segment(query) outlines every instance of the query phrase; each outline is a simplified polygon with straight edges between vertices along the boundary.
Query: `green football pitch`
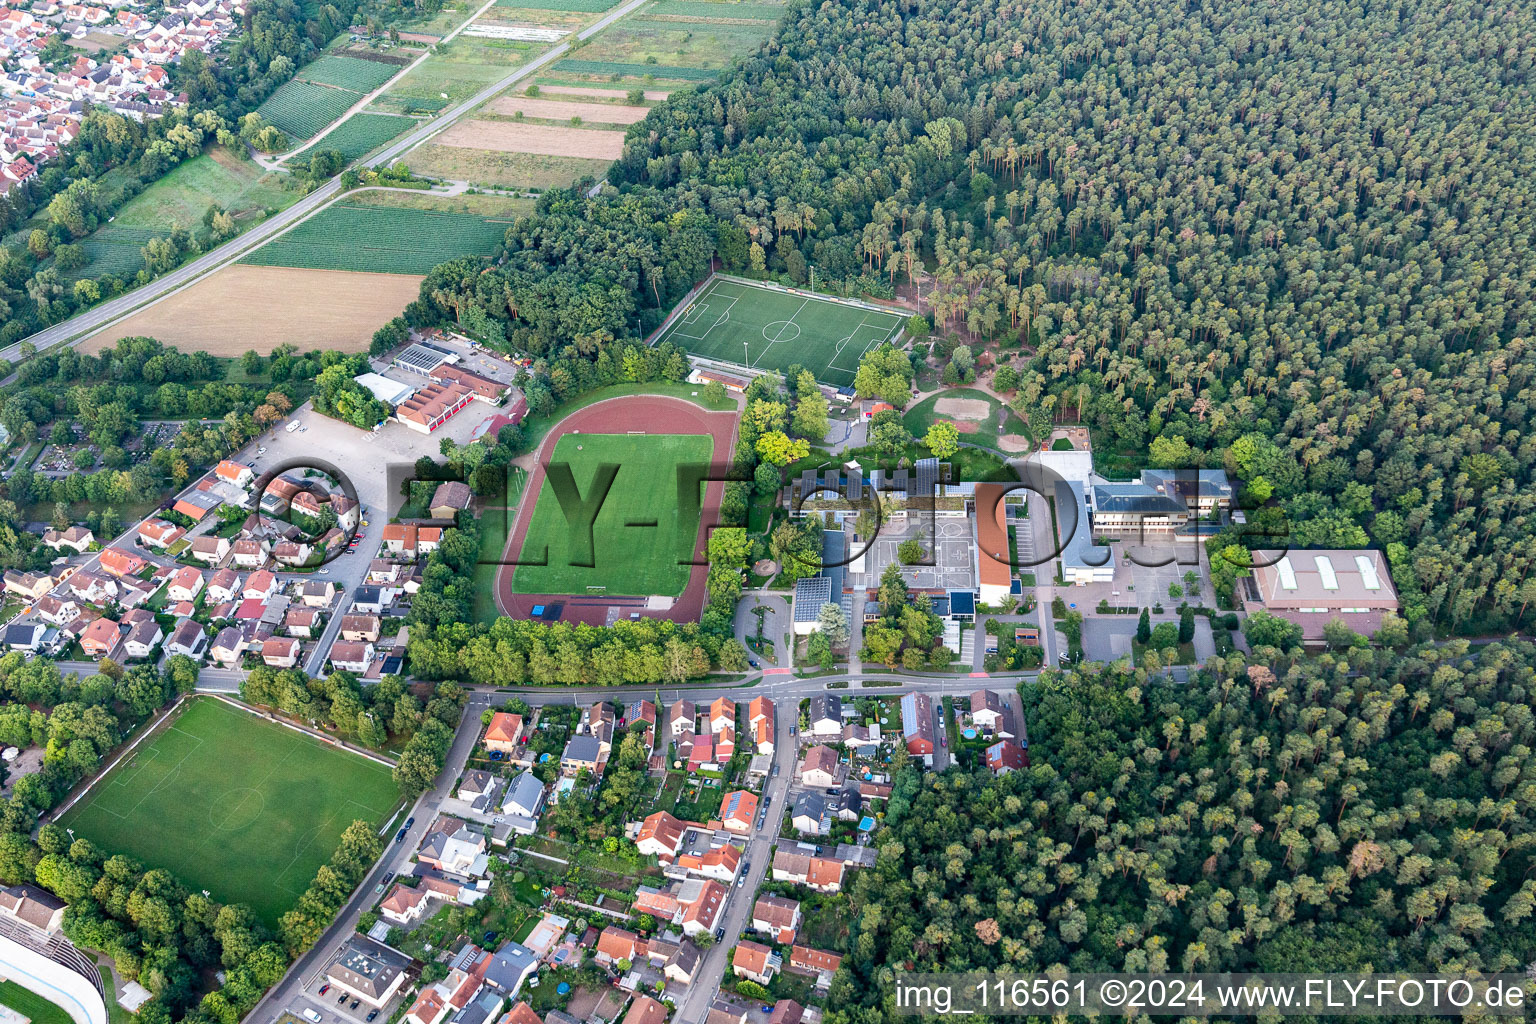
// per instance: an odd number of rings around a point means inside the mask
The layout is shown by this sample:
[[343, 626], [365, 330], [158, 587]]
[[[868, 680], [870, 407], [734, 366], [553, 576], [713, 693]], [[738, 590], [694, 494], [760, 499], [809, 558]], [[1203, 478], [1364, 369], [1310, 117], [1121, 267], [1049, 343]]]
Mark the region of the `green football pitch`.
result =
[[359, 818], [378, 826], [398, 802], [399, 792], [388, 767], [252, 715], [211, 697], [193, 699], [173, 722], [118, 765], [61, 819], [61, 824], [109, 852], [129, 855], [152, 867], [165, 867], [193, 890], [206, 889], [221, 903], [245, 903], [270, 926], [291, 908], [336, 847], [343, 829]]
[[718, 278], [714, 278], [657, 340], [670, 341], [692, 353], [709, 358], [782, 373], [797, 363], [811, 370], [819, 381], [836, 386], [852, 385], [861, 355], [867, 350], [898, 335], [903, 317], [825, 298], [795, 294]]
[[[676, 468], [680, 465], [709, 465], [713, 454], [713, 439], [705, 435], [665, 435], [568, 434], [558, 439], [539, 493], [513, 578], [514, 593], [582, 595], [597, 587], [615, 596], [681, 595], [691, 570], [688, 561], [698, 534], [699, 512], [688, 515], [679, 502]], [[617, 471], [592, 524], [590, 550], [579, 530], [575, 538], [554, 486], [561, 466], [567, 466], [583, 505], [593, 499], [600, 466], [617, 466]]]

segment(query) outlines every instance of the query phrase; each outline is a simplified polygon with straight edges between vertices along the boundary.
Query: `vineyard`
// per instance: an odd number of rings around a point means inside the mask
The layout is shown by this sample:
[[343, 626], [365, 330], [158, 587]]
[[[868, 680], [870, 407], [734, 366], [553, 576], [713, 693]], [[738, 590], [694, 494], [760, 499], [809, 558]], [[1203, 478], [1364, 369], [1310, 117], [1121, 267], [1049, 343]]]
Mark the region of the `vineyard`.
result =
[[360, 93], [296, 80], [292, 80], [279, 87], [256, 111], [266, 123], [274, 125], [291, 137], [306, 141], [339, 117], [362, 97]]
[[713, 81], [719, 76], [719, 70], [704, 69], [669, 65], [564, 59], [553, 65], [553, 70], [571, 73], [597, 75], [615, 75], [627, 77], [665, 79], [693, 82]]
[[307, 269], [344, 270], [402, 274], [425, 274], [443, 262], [466, 256], [491, 256], [501, 246], [509, 221], [490, 221], [474, 215], [376, 207], [342, 202], [333, 205], [245, 257], [246, 264]]
[[345, 160], [351, 161], [363, 156], [378, 147], [394, 139], [418, 124], [414, 119], [400, 116], [365, 113], [357, 113], [338, 125], [315, 144], [317, 149], [339, 151]]
[[143, 246], [158, 234], [152, 229], [105, 225], [79, 243], [84, 249], [90, 261], [83, 267], [63, 275], [68, 280], [114, 276], [129, 282], [146, 265], [142, 251]]
[[295, 79], [317, 84], [334, 86], [360, 93], [367, 93], [380, 86], [401, 69], [394, 65], [381, 62], [350, 57], [327, 55], [318, 58], [302, 69]]
[[522, 9], [585, 13], [598, 13], [607, 11], [616, 4], [619, 0], [498, 0], [497, 6], [513, 7]]

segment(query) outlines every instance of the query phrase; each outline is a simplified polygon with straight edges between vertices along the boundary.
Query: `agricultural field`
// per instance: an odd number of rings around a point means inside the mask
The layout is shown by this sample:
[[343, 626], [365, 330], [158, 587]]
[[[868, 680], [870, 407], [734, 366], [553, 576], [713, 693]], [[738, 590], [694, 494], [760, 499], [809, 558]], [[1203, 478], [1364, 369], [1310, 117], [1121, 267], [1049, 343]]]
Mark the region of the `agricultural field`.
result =
[[811, 370], [818, 381], [837, 386], [851, 385], [863, 352], [899, 334], [902, 316], [807, 294], [796, 294], [718, 277], [712, 280], [678, 318], [672, 321], [656, 341], [671, 341], [693, 353], [739, 365], [745, 357], [750, 367], [783, 372], [797, 363]]
[[343, 89], [319, 85], [295, 79], [280, 86], [256, 111], [265, 121], [277, 127], [289, 136], [299, 140], [308, 140], [339, 117], [361, 99], [362, 94]]
[[238, 265], [227, 266], [82, 341], [80, 351], [93, 354], [127, 336], [151, 336], [186, 351], [201, 350], [216, 356], [237, 357], [250, 349], [266, 355], [280, 345], [291, 344], [304, 351], [321, 347], [349, 353], [367, 351], [373, 332], [418, 297], [422, 276], [279, 268]]
[[468, 214], [492, 220], [509, 221], [532, 212], [536, 205], [536, 199], [520, 196], [487, 193], [446, 196], [410, 191], [365, 189], [351, 194], [349, 201], [361, 205], [392, 209], [401, 209]]
[[498, 0], [498, 6], [513, 7], [532, 10], [542, 10], [562, 12], [575, 12], [593, 14], [606, 12], [618, 4], [619, 0]]
[[576, 74], [624, 78], [637, 78], [647, 80], [673, 80], [689, 82], [709, 82], [718, 77], [718, 69], [712, 70], [670, 65], [587, 60], [563, 59], [552, 65], [555, 70]]
[[432, 177], [466, 181], [479, 186], [543, 189], [566, 187], [585, 176], [601, 179], [612, 165], [610, 160], [545, 156], [533, 154], [498, 152], [430, 144], [413, 151], [408, 159], [412, 172]]
[[542, 51], [548, 44], [501, 40], [461, 35], [448, 43], [439, 45], [436, 52], [377, 99], [373, 106], [379, 111], [396, 113], [433, 112], [465, 99], [513, 72], [531, 56]]
[[750, 2], [722, 2], [718, 0], [656, 0], [645, 12], [652, 17], [689, 18], [707, 22], [713, 19], [752, 20], [776, 22], [782, 18], [786, 8], [782, 5]]
[[584, 122], [624, 125], [632, 124], [644, 119], [650, 111], [649, 107], [596, 102], [581, 102], [569, 100], [531, 98], [524, 95], [506, 95], [493, 100], [487, 107], [487, 111], [497, 114], [511, 116], [521, 115], [526, 118], [568, 122], [577, 116]]
[[349, 162], [357, 159], [393, 140], [416, 126], [418, 122], [412, 118], [396, 115], [370, 113], [363, 111], [355, 114], [339, 124], [314, 144], [314, 150], [336, 150]]
[[[585, 594], [588, 587], [605, 587], [609, 595], [680, 595], [688, 581], [690, 557], [698, 532], [698, 516], [686, 523], [672, 486], [656, 486], [656, 481], [674, 481], [680, 464], [707, 464], [712, 456], [713, 439], [706, 435], [624, 435], [583, 433], [565, 435], [556, 442], [551, 465], [568, 464], [579, 493], [589, 494], [599, 466], [610, 464], [620, 467], [593, 525], [593, 567], [571, 565], [578, 554], [569, 545], [570, 530], [556, 494], [547, 479], [538, 494], [519, 560], [531, 561], [547, 550], [546, 565], [518, 565], [513, 580], [513, 592], [528, 594]], [[655, 523], [648, 528], [628, 524]]]
[[89, 262], [80, 268], [61, 275], [67, 280], [112, 276], [129, 281], [146, 265], [142, 251], [144, 245], [158, 234], [164, 234], [147, 228], [121, 227], [114, 223], [102, 227], [78, 243], [84, 248]]
[[[629, 89], [609, 88], [587, 85], [573, 84], [556, 79], [539, 76], [534, 80], [541, 96], [572, 96], [590, 98], [599, 102], [610, 102], [627, 103]], [[658, 103], [667, 100], [672, 91], [665, 89], [643, 89], [643, 97], [646, 102]]]
[[435, 266], [460, 256], [492, 256], [502, 243], [508, 224], [466, 214], [436, 213], [407, 209], [391, 209], [345, 201], [337, 202], [246, 256], [241, 262], [248, 265], [355, 271], [390, 274], [426, 274]]
[[193, 889], [208, 889], [219, 902], [247, 904], [270, 927], [293, 905], [334, 850], [342, 831], [356, 818], [378, 826], [398, 803], [398, 789], [387, 766], [330, 746], [210, 697], [192, 700], [172, 723], [109, 773], [81, 802], [63, 816], [60, 823], [109, 852], [125, 854], [171, 871]]
[[502, 120], [476, 120], [458, 122], [435, 138], [436, 144], [444, 146], [498, 152], [524, 153], [556, 157], [571, 157], [612, 161], [623, 155], [624, 132], [569, 126], [536, 125]]
[[319, 57], [300, 70], [295, 79], [316, 84], [332, 86], [362, 94], [376, 89], [401, 69], [395, 64], [353, 57], [327, 54]]

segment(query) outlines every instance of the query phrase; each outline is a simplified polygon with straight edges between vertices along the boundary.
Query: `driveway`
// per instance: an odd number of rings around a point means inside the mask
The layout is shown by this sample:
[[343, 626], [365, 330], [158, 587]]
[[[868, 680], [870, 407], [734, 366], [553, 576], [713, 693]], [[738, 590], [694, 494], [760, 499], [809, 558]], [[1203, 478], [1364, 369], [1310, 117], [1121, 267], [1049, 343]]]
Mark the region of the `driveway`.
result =
[[[784, 649], [784, 636], [792, 632], [791, 601], [788, 597], [763, 591], [749, 591], [744, 593], [736, 608], [734, 626], [736, 638], [748, 649], [750, 657], [762, 664], [772, 664], [782, 667], [790, 667], [793, 653]], [[774, 642], [774, 651], [777, 656], [777, 662], [766, 662], [760, 659], [747, 642], [749, 637], [755, 637], [757, 629], [757, 615], [752, 610], [759, 605], [768, 610], [763, 619], [763, 637]]]

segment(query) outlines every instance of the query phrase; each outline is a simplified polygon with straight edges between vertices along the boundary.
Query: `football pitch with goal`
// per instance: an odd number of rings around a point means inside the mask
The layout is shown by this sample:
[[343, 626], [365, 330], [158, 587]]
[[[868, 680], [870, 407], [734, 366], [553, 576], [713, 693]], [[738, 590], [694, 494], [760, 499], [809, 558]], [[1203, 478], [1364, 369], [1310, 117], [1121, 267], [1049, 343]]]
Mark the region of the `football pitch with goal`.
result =
[[[524, 594], [583, 595], [600, 586], [605, 594], [620, 596], [681, 595], [691, 572], [688, 562], [697, 536], [700, 512], [686, 516], [678, 500], [677, 466], [688, 464], [707, 467], [713, 455], [713, 438], [703, 435], [571, 434], [560, 437], [539, 491], [513, 580], [513, 591]], [[590, 552], [584, 542], [573, 543], [572, 529], [558, 497], [553, 477], [557, 467], [567, 467], [583, 506], [595, 500], [599, 471], [604, 465], [618, 468], [592, 524]]]
[[823, 383], [841, 387], [851, 385], [863, 352], [897, 336], [904, 317], [826, 298], [794, 294], [715, 277], [656, 341], [670, 341], [690, 352], [705, 357], [782, 373], [795, 364], [804, 365]]
[[334, 850], [344, 829], [358, 818], [377, 826], [400, 800], [389, 767], [254, 716], [212, 697], [193, 699], [169, 726], [135, 750], [63, 817], [60, 823], [110, 853], [124, 853], [150, 866], [167, 868], [192, 890], [206, 889], [220, 903], [245, 903], [271, 927], [292, 907]]

